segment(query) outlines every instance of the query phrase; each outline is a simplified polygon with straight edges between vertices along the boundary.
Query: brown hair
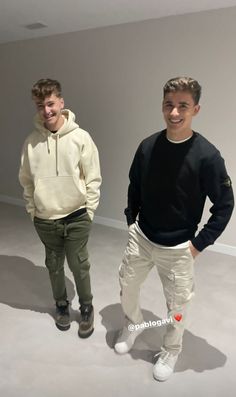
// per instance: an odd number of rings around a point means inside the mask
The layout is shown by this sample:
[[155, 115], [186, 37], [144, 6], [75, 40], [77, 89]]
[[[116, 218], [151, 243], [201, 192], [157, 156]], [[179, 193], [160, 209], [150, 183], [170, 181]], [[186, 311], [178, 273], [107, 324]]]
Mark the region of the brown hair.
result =
[[34, 99], [38, 98], [36, 99], [44, 100], [45, 98], [54, 94], [58, 97], [61, 97], [61, 84], [56, 80], [51, 79], [47, 78], [48, 79], [41, 79], [36, 82], [33, 86], [31, 92], [33, 100]]
[[194, 79], [189, 77], [175, 77], [177, 78], [173, 78], [168, 81], [167, 82], [164, 87], [163, 90], [164, 98], [167, 93], [181, 91], [185, 91], [190, 93], [191, 94], [195, 104], [196, 105], [198, 104], [200, 99], [201, 93], [201, 87], [198, 82]]

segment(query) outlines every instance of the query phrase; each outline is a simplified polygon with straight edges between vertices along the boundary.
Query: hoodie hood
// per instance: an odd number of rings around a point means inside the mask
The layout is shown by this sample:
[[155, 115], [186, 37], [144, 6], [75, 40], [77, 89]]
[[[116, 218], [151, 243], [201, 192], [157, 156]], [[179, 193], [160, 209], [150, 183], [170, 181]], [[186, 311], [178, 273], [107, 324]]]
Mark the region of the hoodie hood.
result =
[[[64, 118], [64, 122], [60, 129], [57, 132], [53, 133], [46, 128], [43, 121], [37, 113], [34, 119], [35, 128], [36, 132], [41, 133], [45, 139], [46, 137], [47, 143], [47, 150], [49, 156], [51, 153], [51, 147], [55, 147], [55, 159], [56, 175], [59, 175], [60, 168], [59, 165], [60, 161], [59, 156], [59, 152], [60, 138], [79, 128], [79, 125], [75, 121], [75, 114], [68, 109], [63, 109], [62, 114]], [[55, 141], [55, 145], [54, 145], [52, 141]]]

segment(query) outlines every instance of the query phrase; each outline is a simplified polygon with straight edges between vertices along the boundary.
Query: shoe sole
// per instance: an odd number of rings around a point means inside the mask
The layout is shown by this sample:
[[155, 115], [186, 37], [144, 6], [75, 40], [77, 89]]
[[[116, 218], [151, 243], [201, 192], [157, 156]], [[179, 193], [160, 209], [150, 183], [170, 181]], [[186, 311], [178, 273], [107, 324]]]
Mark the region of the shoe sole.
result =
[[167, 378], [159, 378], [154, 375], [153, 376], [155, 380], [160, 382], [164, 382], [169, 379], [169, 377]]
[[85, 333], [80, 333], [82, 332], [78, 331], [78, 336], [83, 339], [87, 338], [92, 335], [93, 331], [94, 333], [94, 328], [91, 329], [91, 330]]
[[61, 331], [66, 331], [70, 329], [70, 324], [69, 324], [65, 326], [63, 326], [59, 324], [55, 323], [56, 327]]

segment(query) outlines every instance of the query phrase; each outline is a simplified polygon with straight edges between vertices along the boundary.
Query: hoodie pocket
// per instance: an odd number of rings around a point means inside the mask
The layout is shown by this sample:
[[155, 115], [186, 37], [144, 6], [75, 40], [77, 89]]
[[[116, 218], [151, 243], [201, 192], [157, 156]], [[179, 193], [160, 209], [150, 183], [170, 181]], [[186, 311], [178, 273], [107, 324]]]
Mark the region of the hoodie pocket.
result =
[[34, 202], [38, 212], [48, 214], [48, 215], [53, 214], [68, 213], [78, 208], [86, 203], [86, 189], [84, 183], [84, 181], [72, 176], [58, 176], [54, 177], [50, 177], [42, 178], [38, 179], [35, 189], [34, 196]]

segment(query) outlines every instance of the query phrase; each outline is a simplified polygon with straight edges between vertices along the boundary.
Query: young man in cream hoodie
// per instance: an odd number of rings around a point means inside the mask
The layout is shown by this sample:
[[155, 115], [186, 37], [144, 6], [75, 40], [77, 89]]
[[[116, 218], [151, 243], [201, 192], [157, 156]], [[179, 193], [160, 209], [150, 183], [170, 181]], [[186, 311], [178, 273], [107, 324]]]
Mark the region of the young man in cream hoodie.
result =
[[46, 254], [45, 264], [49, 272], [53, 295], [56, 303], [56, 326], [61, 330], [66, 330], [70, 328], [70, 315], [65, 282], [64, 267], [65, 256], [73, 274], [80, 305], [81, 318], [78, 335], [83, 338], [89, 337], [94, 329], [93, 319], [94, 315], [91, 291], [87, 245], [92, 219], [99, 202], [101, 178], [98, 151], [90, 135], [75, 123], [75, 116], [70, 110], [64, 109], [64, 101], [61, 95], [61, 86], [58, 81], [49, 79], [41, 79], [32, 87], [32, 97], [36, 105], [35, 129], [26, 140], [23, 147], [19, 175], [19, 179], [24, 191], [27, 212], [30, 214], [39, 237], [44, 245]]

